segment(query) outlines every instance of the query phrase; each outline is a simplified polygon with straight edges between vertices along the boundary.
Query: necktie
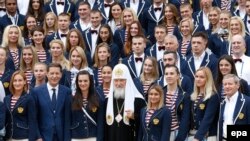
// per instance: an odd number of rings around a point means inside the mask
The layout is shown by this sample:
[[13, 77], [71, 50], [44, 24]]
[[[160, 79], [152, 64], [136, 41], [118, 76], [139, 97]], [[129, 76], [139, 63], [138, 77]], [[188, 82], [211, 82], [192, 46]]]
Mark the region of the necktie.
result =
[[158, 46], [158, 50], [161, 51], [161, 50], [165, 50], [165, 46]]
[[157, 7], [159, 8], [154, 8], [154, 10], [155, 12], [160, 11], [161, 11], [161, 7]]
[[67, 37], [67, 34], [61, 34], [61, 37]]
[[235, 64], [237, 62], [242, 62], [242, 59], [234, 59]]
[[136, 57], [135, 60], [136, 62], [140, 61], [141, 63], [143, 59], [140, 57]]
[[95, 33], [96, 35], [97, 33], [98, 35], [97, 30], [91, 30], [91, 33], [94, 34]]
[[57, 5], [64, 5], [64, 2], [59, 2], [58, 0]]
[[250, 20], [246, 21], [249, 23], [247, 24], [250, 24]]
[[56, 89], [54, 88], [52, 88], [53, 93], [52, 96], [52, 105], [53, 111], [55, 114], [56, 106]]

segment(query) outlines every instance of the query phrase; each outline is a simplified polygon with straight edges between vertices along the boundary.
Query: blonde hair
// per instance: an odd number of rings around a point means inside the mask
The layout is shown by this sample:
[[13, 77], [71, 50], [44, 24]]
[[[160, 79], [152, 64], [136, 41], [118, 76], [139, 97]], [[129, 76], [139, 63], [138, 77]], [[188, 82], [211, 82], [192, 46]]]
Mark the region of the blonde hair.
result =
[[[144, 65], [146, 60], [150, 60], [152, 63], [152, 70], [150, 76], [152, 79], [153, 80], [150, 80], [152, 84], [155, 80], [157, 80], [159, 76], [158, 65], [157, 61], [155, 57], [147, 57], [145, 60], [143, 65]], [[144, 66], [143, 69], [141, 76], [140, 74], [140, 80], [143, 82], [147, 81], [146, 80], [144, 70]]]
[[24, 41], [22, 35], [21, 29], [16, 25], [7, 25], [9, 26], [5, 27], [3, 34], [2, 44], [0, 45], [3, 47], [7, 47], [8, 49], [9, 41], [9, 36], [8, 38], [9, 30], [12, 28], [16, 28], [18, 31], [18, 36], [17, 47], [23, 47], [24, 45]]
[[[200, 71], [201, 71], [205, 74], [206, 80], [205, 86], [204, 89], [204, 97], [203, 101], [206, 101], [208, 99], [217, 92], [216, 87], [215, 87], [213, 78], [211, 70], [207, 67], [200, 67], [196, 72], [196, 73]], [[200, 92], [200, 88], [197, 87], [196, 82], [194, 84], [194, 90], [191, 96], [191, 100], [194, 101], [197, 99], [198, 95]]]
[[34, 46], [30, 45], [25, 46], [23, 49], [22, 47], [22, 52], [20, 62], [20, 70], [25, 71], [27, 70], [27, 65], [23, 59], [23, 51], [26, 50], [31, 50], [33, 56], [32, 59], [31, 68], [33, 72], [33, 70], [35, 65], [38, 61], [37, 52], [35, 50]]
[[49, 12], [45, 14], [44, 18], [43, 27], [44, 31], [44, 35], [47, 35], [49, 31], [48, 29], [49, 27], [47, 25], [46, 20], [47, 16], [51, 16], [50, 15], [54, 18], [54, 23], [53, 30], [56, 31], [58, 29], [57, 24], [57, 17], [53, 12]]
[[148, 91], [148, 95], [147, 93], [148, 97], [148, 101], [147, 110], [149, 110], [152, 106], [151, 102], [150, 101], [149, 94], [151, 91], [152, 90], [156, 90], [160, 95], [160, 99], [157, 109], [159, 109], [163, 107], [164, 107], [164, 94], [163, 90], [161, 86], [157, 84], [155, 84], [151, 86], [150, 87]]
[[[60, 56], [60, 65], [61, 65], [63, 69], [70, 70], [70, 65], [69, 61], [65, 58], [64, 53], [64, 45], [62, 41], [58, 39], [54, 39], [56, 40], [52, 40], [49, 45], [51, 50], [52, 45], [55, 43], [59, 44], [61, 46], [62, 50], [62, 54]], [[52, 58], [53, 60], [53, 57]]]
[[138, 18], [135, 12], [132, 8], [126, 8], [122, 11], [121, 18], [121, 23], [122, 27], [126, 27], [124, 20], [124, 13], [126, 12], [130, 12], [132, 14], [133, 18], [134, 21], [138, 21]]
[[104, 42], [103, 42], [99, 44], [98, 44], [95, 50], [94, 57], [94, 65], [92, 66], [97, 67], [99, 67], [100, 63], [99, 64], [98, 52], [101, 47], [105, 47], [107, 50], [109, 54], [109, 57], [107, 59], [107, 65], [110, 61], [111, 59], [110, 55], [111, 57], [111, 53], [110, 48], [108, 44]]
[[71, 61], [71, 56], [73, 52], [74, 51], [78, 52], [78, 53], [82, 60], [82, 62], [80, 66], [80, 70], [81, 69], [88, 67], [88, 64], [86, 56], [84, 51], [82, 47], [81, 46], [77, 46], [75, 47], [70, 50], [69, 56], [70, 68], [74, 67], [73, 66], [72, 59]]
[[237, 33], [243, 36], [244, 38], [246, 36], [245, 31], [245, 26], [241, 18], [237, 16], [233, 16], [233, 18], [232, 16], [229, 22], [229, 37], [228, 37], [230, 42], [230, 39], [231, 41], [233, 34], [232, 36], [230, 24], [232, 20], [237, 20], [235, 21], [239, 22], [241, 29], [240, 33]]
[[194, 25], [192, 19], [188, 18], [185, 18], [181, 20], [178, 27], [180, 32], [181, 32], [181, 26], [183, 22], [188, 22], [190, 27], [190, 33], [191, 31], [190, 35], [192, 35], [194, 29]]

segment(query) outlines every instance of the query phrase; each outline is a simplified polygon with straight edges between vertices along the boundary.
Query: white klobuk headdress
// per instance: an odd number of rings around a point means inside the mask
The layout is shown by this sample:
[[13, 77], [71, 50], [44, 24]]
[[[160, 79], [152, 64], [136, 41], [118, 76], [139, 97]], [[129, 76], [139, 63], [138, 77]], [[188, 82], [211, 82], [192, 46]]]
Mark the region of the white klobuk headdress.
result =
[[106, 122], [108, 125], [112, 125], [114, 121], [114, 114], [113, 103], [114, 95], [113, 97], [114, 87], [114, 79], [126, 79], [125, 94], [123, 116], [123, 122], [127, 125], [129, 125], [129, 119], [128, 119], [125, 111], [129, 110], [133, 110], [131, 111], [134, 112], [134, 104], [135, 98], [140, 98], [144, 99], [142, 95], [137, 89], [135, 86], [129, 71], [126, 65], [122, 64], [119, 64], [115, 66], [112, 73], [112, 79], [110, 87], [110, 90], [108, 95], [108, 99], [106, 113]]

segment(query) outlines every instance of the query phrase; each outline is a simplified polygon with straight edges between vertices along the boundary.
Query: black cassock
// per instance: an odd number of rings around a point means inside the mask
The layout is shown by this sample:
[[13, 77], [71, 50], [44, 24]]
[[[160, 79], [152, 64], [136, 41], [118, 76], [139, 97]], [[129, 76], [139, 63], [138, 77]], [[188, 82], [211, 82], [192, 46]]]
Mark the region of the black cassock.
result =
[[[114, 115], [114, 121], [112, 125], [108, 125], [106, 124], [105, 129], [104, 133], [105, 139], [105, 141], [135, 141], [137, 140], [137, 136], [140, 124], [140, 112], [142, 108], [146, 106], [145, 100], [140, 98], [135, 98], [134, 105], [134, 114], [135, 120], [130, 120], [130, 125], [128, 125], [124, 124], [123, 119], [118, 123], [115, 118], [118, 114], [118, 110], [119, 108], [120, 110], [122, 106], [124, 101], [123, 99], [116, 100], [115, 97], [113, 101]], [[123, 114], [124, 106], [121, 111], [121, 115], [123, 118]], [[118, 104], [118, 108], [117, 107], [117, 102]], [[106, 104], [107, 106], [107, 101]], [[105, 120], [105, 124], [106, 122]]]

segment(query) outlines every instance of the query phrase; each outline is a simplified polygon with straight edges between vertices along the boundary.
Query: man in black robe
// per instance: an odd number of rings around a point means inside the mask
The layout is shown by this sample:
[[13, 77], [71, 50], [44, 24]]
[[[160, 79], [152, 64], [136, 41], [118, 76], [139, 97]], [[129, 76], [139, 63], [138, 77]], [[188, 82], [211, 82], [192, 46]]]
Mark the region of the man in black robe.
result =
[[119, 64], [115, 66], [112, 74], [112, 78], [111, 85], [108, 97], [106, 103], [106, 126], [104, 130], [105, 134], [105, 141], [135, 141], [137, 140], [137, 136], [140, 120], [139, 122], [141, 108], [145, 107], [146, 103], [143, 97], [136, 88], [133, 82], [127, 66], [123, 64]]

